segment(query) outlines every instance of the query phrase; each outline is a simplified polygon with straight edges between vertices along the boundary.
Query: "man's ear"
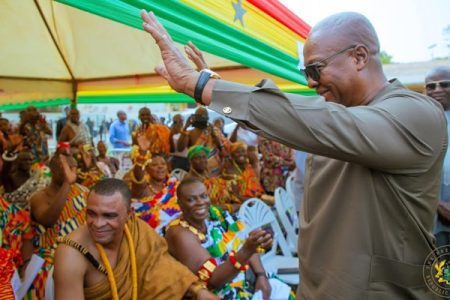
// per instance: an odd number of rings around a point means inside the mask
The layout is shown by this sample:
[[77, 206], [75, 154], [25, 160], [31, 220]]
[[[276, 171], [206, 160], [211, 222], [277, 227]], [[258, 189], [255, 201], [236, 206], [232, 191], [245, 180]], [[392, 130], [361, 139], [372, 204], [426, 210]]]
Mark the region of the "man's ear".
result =
[[367, 64], [369, 59], [369, 55], [370, 55], [368, 47], [362, 44], [358, 44], [353, 50], [354, 51], [353, 55], [355, 59], [356, 65], [357, 70], [359, 71], [363, 69]]

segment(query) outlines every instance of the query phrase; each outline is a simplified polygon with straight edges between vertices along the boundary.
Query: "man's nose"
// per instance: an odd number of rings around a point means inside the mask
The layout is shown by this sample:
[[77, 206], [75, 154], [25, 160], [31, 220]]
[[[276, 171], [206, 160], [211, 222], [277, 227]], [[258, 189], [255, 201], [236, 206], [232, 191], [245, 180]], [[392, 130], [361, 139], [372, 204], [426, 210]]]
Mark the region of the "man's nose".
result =
[[309, 88], [316, 88], [318, 84], [318, 82], [314, 80], [309, 76], [305, 79], [307, 79], [307, 84]]

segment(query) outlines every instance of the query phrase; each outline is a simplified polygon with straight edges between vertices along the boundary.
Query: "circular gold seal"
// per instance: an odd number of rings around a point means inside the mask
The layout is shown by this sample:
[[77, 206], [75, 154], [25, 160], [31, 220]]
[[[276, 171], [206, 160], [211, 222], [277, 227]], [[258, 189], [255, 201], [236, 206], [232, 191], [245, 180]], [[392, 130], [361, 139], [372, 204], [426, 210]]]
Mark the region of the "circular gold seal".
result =
[[435, 248], [427, 257], [423, 267], [423, 277], [427, 286], [432, 292], [441, 297], [448, 297], [450, 294], [450, 245]]

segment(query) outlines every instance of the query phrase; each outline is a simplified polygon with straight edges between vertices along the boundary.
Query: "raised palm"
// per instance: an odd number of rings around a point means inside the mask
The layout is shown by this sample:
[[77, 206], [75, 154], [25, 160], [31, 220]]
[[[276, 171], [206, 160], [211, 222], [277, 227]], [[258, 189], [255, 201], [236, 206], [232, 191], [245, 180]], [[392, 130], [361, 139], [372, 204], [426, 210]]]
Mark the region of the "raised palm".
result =
[[144, 134], [138, 134], [137, 139], [137, 143], [139, 147], [139, 150], [143, 151], [147, 151], [150, 147], [150, 142]]
[[141, 11], [141, 16], [144, 21], [144, 30], [150, 33], [159, 47], [164, 64], [156, 67], [155, 70], [168, 81], [169, 85], [177, 92], [184, 92], [186, 89], [186, 85], [190, 77], [195, 71], [181, 52], [176, 46], [168, 33], [156, 18], [152, 12], [148, 13], [144, 10]]

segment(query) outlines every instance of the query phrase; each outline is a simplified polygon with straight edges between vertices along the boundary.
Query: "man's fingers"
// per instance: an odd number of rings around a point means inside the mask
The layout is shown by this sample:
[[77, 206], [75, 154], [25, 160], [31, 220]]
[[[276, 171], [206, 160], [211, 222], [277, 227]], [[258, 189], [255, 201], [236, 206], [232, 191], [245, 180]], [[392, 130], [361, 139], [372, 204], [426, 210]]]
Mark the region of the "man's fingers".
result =
[[150, 23], [151, 21], [151, 19], [149, 15], [146, 10], [142, 9], [140, 12], [141, 17], [146, 23]]

